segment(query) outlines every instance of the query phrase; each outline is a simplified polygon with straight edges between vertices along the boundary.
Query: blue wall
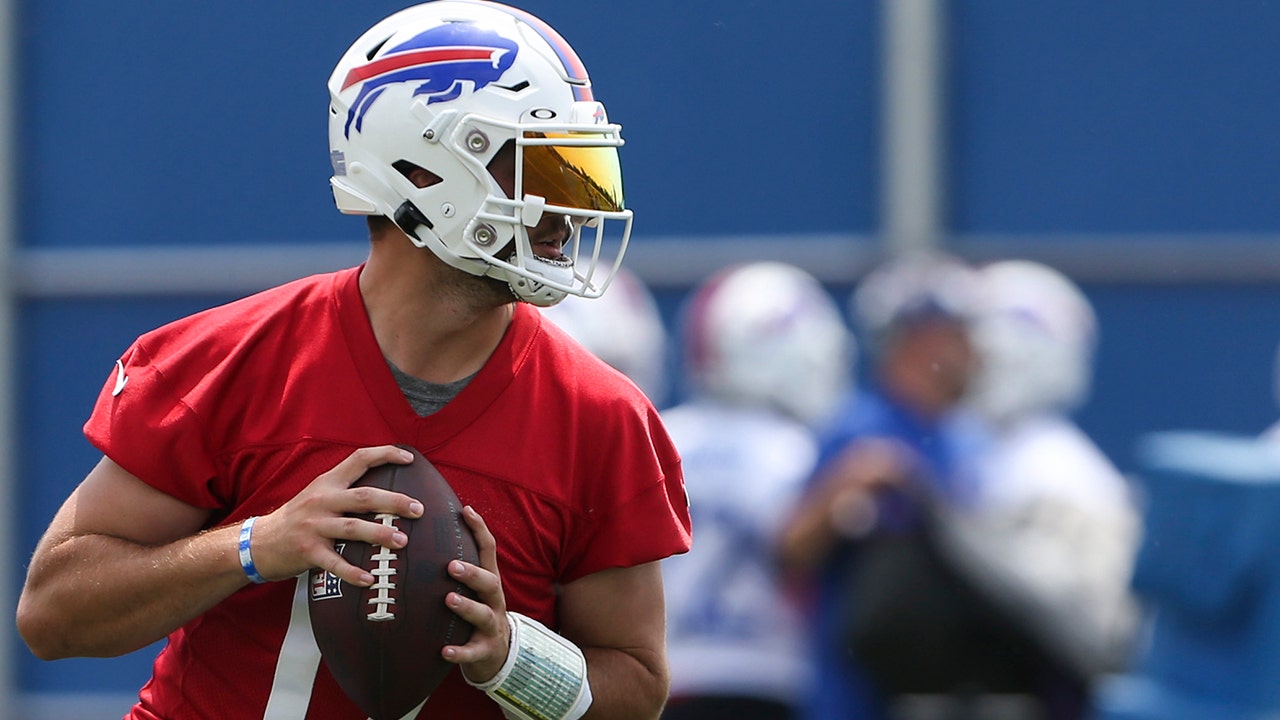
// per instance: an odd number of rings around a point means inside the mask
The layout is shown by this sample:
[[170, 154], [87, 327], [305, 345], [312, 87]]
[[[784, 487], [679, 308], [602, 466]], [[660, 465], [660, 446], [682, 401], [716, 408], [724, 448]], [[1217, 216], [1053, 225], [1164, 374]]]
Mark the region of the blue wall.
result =
[[1280, 122], [1280, 49], [1275, 41], [1275, 28], [1280, 27], [1280, 4], [1258, 0], [1217, 3], [1188, 0], [1064, 1], [980, 0], [947, 4], [952, 20], [948, 37], [952, 49], [950, 142], [954, 229], [959, 232], [1063, 233], [1068, 232], [1275, 232], [1280, 225], [1280, 155], [1274, 137]]
[[[32, 245], [191, 244], [360, 239], [361, 223], [337, 216], [328, 188], [326, 80], [336, 60], [357, 35], [401, 3], [232, 2], [194, 6], [149, 2], [105, 4], [44, 0], [23, 5], [24, 95], [20, 113], [27, 175], [23, 239]], [[875, 85], [872, 4], [795, 0], [784, 23], [771, 3], [705, 2], [594, 3], [562, 0], [528, 5], [570, 39], [590, 70], [599, 97], [624, 127], [627, 202], [637, 210], [637, 234], [869, 231], [873, 227], [875, 173], [872, 101]]]

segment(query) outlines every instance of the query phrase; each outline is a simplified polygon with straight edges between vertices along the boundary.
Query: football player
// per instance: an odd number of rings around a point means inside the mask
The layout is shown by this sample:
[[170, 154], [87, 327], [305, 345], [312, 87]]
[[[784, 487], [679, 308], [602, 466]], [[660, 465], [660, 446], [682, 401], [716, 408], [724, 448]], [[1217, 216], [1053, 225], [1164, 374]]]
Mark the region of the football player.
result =
[[911, 643], [924, 629], [925, 603], [937, 594], [910, 590], [916, 578], [936, 569], [918, 539], [925, 511], [918, 499], [922, 494], [948, 495], [958, 447], [946, 421], [966, 393], [976, 363], [968, 332], [975, 289], [971, 269], [957, 258], [931, 253], [890, 258], [859, 281], [849, 307], [870, 362], [857, 392], [849, 395], [821, 439], [817, 467], [781, 531], [780, 557], [789, 573], [814, 583], [814, 604], [811, 619], [816, 680], [801, 717], [821, 720], [888, 718], [888, 699], [908, 684], [918, 689], [932, 674], [933, 656], [944, 657], [939, 635], [931, 633], [919, 643]]
[[422, 718], [653, 718], [668, 696], [660, 559], [689, 549], [690, 527], [678, 456], [651, 402], [632, 384], [571, 340], [536, 310], [570, 295], [597, 297], [605, 291], [626, 247], [633, 218], [624, 205], [617, 149], [622, 143], [574, 50], [548, 24], [520, 10], [491, 2], [443, 0], [410, 7], [379, 22], [346, 50], [329, 79], [332, 192], [341, 212], [367, 216], [372, 245], [363, 265], [300, 280], [175, 322], [141, 336], [120, 356], [84, 429], [103, 457], [60, 509], [35, 551], [19, 604], [18, 625], [30, 649], [41, 658], [120, 655], [168, 637], [129, 719], [232, 718], [365, 720], [323, 665], [307, 620], [307, 572], [322, 567], [358, 588], [374, 582], [369, 571], [343, 562], [334, 541], [353, 540], [402, 547], [395, 528], [349, 516], [360, 513], [422, 514], [415, 497], [348, 487], [369, 467], [410, 460], [395, 444], [410, 444], [426, 455], [454, 487], [479, 545], [480, 564], [452, 563], [448, 572], [475, 591], [477, 601], [452, 592], [442, 601], [475, 630], [465, 645], [423, 649], [460, 666], [427, 699]]
[[852, 382], [854, 340], [829, 292], [804, 270], [779, 262], [757, 262], [728, 268], [704, 282], [686, 302], [682, 318], [683, 364], [691, 394], [687, 401], [662, 413], [681, 455], [699, 540], [693, 552], [662, 562], [668, 601], [668, 646], [672, 675], [672, 696], [664, 720], [783, 720], [791, 717], [812, 681], [803, 610], [794, 589], [786, 587], [774, 553], [779, 528], [812, 470], [818, 451], [815, 429], [825, 423]]
[[[1129, 482], [1070, 416], [1088, 399], [1097, 337], [1097, 319], [1088, 298], [1068, 277], [1047, 265], [1025, 260], [1003, 260], [979, 269], [981, 292], [973, 337], [982, 362], [967, 402], [982, 422], [974, 428], [977, 451], [967, 455], [963, 472], [974, 491], [963, 502], [938, 505], [939, 546], [968, 577], [1009, 616], [1032, 633], [1063, 669], [1059, 675], [1081, 682], [1086, 695], [1093, 680], [1123, 668], [1129, 658], [1139, 615], [1129, 584], [1140, 534], [1139, 512]], [[1063, 692], [1049, 717], [1083, 717], [1084, 709], [1065, 707]]]

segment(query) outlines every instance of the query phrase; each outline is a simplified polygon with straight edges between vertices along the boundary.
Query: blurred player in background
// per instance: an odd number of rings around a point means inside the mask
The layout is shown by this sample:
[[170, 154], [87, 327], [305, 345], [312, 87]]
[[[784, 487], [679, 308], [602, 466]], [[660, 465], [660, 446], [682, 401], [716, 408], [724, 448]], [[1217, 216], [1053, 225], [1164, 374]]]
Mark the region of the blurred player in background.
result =
[[[916, 537], [924, 515], [918, 495], [948, 495], [958, 448], [944, 423], [966, 393], [976, 363], [967, 328], [976, 292], [970, 267], [952, 257], [914, 255], [890, 260], [862, 279], [851, 300], [860, 338], [869, 345], [871, 364], [860, 391], [850, 396], [822, 443], [818, 467], [782, 534], [779, 552], [790, 572], [815, 582], [816, 602], [812, 615], [817, 677], [802, 717], [814, 720], [888, 718], [890, 687], [879, 679], [894, 674], [893, 670], [873, 674], [861, 650], [877, 641], [866, 639], [868, 626], [888, 632], [891, 655], [899, 654], [899, 642], [912, 650], [915, 628], [902, 629], [898, 611], [929, 597], [928, 593], [904, 592], [899, 574], [920, 566], [913, 556], [897, 557], [895, 539]], [[940, 638], [923, 627], [920, 642], [945, 654]], [[907, 675], [932, 672], [929, 663], [910, 657]], [[902, 545], [909, 554], [915, 545]]]
[[666, 329], [654, 297], [644, 282], [635, 273], [620, 267], [606, 295], [596, 299], [569, 297], [554, 306], [544, 309], [543, 313], [594, 354], [633, 380], [655, 405], [662, 407], [668, 395], [667, 366], [668, 339]]
[[329, 79], [332, 191], [341, 212], [368, 216], [370, 252], [362, 266], [307, 278], [172, 323], [139, 338], [119, 359], [84, 430], [103, 457], [58, 512], [34, 553], [18, 608], [18, 625], [29, 647], [41, 658], [121, 655], [168, 637], [129, 720], [240, 718], [364, 720], [324, 666], [308, 624], [308, 570], [321, 566], [358, 588], [373, 584], [373, 574], [343, 562], [334, 541], [357, 540], [399, 549], [406, 540], [394, 527], [346, 515], [384, 512], [410, 518], [422, 515], [421, 504], [401, 494], [350, 487], [370, 466], [410, 461], [399, 442], [421, 450], [455, 488], [480, 549], [480, 564], [450, 563], [449, 574], [475, 591], [476, 600], [454, 592], [440, 600], [475, 628], [466, 645], [424, 649], [460, 666], [429, 696], [421, 718], [503, 719], [654, 718], [668, 695], [660, 559], [689, 549], [690, 531], [679, 459], [654, 407], [637, 389], [535, 311], [569, 295], [600, 296], [628, 241], [632, 217], [623, 204], [617, 149], [621, 143], [572, 48], [540, 19], [501, 4], [444, 0], [410, 7], [376, 24], [345, 52]]
[[698, 542], [688, 555], [663, 561], [668, 613], [668, 648], [672, 677], [672, 695], [664, 720], [787, 720], [812, 682], [802, 610], [782, 586], [774, 552], [779, 527], [813, 467], [818, 450], [813, 428], [827, 421], [850, 381], [853, 353], [852, 336], [829, 294], [813, 277], [793, 266], [772, 261], [729, 267], [695, 289], [682, 312], [684, 367], [691, 393], [688, 400], [662, 414], [682, 457]]
[[1129, 588], [1140, 523], [1129, 483], [1068, 414], [1083, 404], [1089, 392], [1097, 333], [1095, 313], [1084, 294], [1065, 276], [1046, 265], [1017, 259], [988, 264], [979, 271], [980, 298], [973, 337], [981, 362], [968, 403], [983, 423], [975, 425], [977, 450], [965, 456], [967, 480], [973, 490], [958, 502], [935, 505], [940, 548], [974, 585], [1038, 640], [1055, 662], [1047, 663], [1038, 695], [1043, 717], [1068, 719], [1084, 717], [1089, 682], [1123, 668], [1129, 658], [1139, 613]]

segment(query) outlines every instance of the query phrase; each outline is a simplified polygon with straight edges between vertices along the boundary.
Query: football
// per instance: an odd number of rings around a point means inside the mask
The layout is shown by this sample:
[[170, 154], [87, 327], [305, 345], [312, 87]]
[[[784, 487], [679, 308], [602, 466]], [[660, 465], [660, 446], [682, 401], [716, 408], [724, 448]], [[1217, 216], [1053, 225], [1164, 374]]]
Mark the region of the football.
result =
[[478, 551], [473, 535], [461, 515], [462, 505], [448, 482], [426, 458], [412, 448], [404, 447], [415, 455], [409, 465], [388, 464], [372, 468], [351, 486], [371, 486], [403, 493], [420, 501], [424, 507], [422, 518], [407, 519], [392, 515], [366, 515], [362, 517], [398, 527], [409, 538], [406, 546], [397, 550], [355, 541], [338, 542], [335, 547], [349, 563], [367, 570], [377, 578], [371, 588], [356, 587], [321, 569], [311, 570], [309, 608], [313, 632], [325, 664], [346, 695], [372, 720], [398, 720], [423, 702], [453, 668], [439, 654], [445, 645], [466, 643], [473, 628], [445, 606], [446, 594], [455, 591], [474, 598], [474, 592], [447, 574], [447, 563], [457, 559], [478, 565]]

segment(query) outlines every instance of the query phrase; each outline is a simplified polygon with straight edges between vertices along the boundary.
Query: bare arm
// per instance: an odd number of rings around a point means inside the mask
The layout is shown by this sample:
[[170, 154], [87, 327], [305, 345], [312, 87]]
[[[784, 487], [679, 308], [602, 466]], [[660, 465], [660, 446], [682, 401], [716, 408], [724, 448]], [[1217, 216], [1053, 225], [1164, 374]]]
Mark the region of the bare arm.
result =
[[[630, 568], [605, 570], [582, 578], [562, 587], [558, 603], [562, 635], [583, 650], [593, 702], [583, 720], [599, 719], [622, 720], [655, 720], [660, 714], [670, 689], [665, 647], [665, 607], [660, 564], [655, 562]], [[469, 506], [463, 514], [475, 534], [481, 562], [480, 567], [460, 562], [451, 563], [449, 572], [476, 591], [478, 601], [451, 592], [446, 601], [451, 608], [476, 628], [466, 646], [446, 646], [442, 651], [444, 658], [461, 665], [467, 678], [482, 682], [496, 675], [508, 656], [509, 636], [505, 602], [496, 560], [496, 541], [480, 516]]]
[[582, 648], [586, 657], [594, 702], [584, 718], [651, 719], [659, 716], [668, 695], [670, 681], [665, 652], [665, 608], [660, 565], [655, 562], [631, 568], [607, 570], [590, 575], [565, 586], [560, 602], [563, 635]]
[[242, 585], [228, 529], [196, 535], [209, 513], [158, 492], [104, 457], [66, 501], [35, 549], [18, 607], [18, 628], [30, 647], [40, 658], [53, 659], [75, 655], [110, 656], [135, 650], [159, 638]]
[[779, 562], [787, 571], [804, 574], [821, 565], [842, 536], [855, 536], [861, 531], [868, 530], [875, 522], [874, 496], [884, 488], [903, 483], [910, 469], [909, 451], [890, 440], [864, 439], [852, 444], [833, 459], [816, 479], [814, 486], [799, 502], [790, 520], [782, 529], [777, 548]]
[[[162, 638], [248, 583], [237, 556], [238, 527], [226, 526], [201, 532], [210, 512], [189, 505], [142, 482], [109, 459], [103, 458], [62, 506], [35, 549], [18, 605], [17, 627], [33, 653], [46, 660], [75, 656], [115, 656], [135, 650]], [[360, 449], [275, 512], [261, 518], [254, 532], [253, 554], [260, 573], [271, 580], [290, 578], [316, 565], [333, 570], [349, 581], [367, 585], [373, 578], [346, 563], [333, 551], [332, 538], [344, 538], [403, 545], [387, 527], [342, 516], [350, 512], [369, 512], [376, 508], [416, 517], [422, 510], [404, 495], [348, 486], [370, 466], [407, 460], [396, 447]]]

